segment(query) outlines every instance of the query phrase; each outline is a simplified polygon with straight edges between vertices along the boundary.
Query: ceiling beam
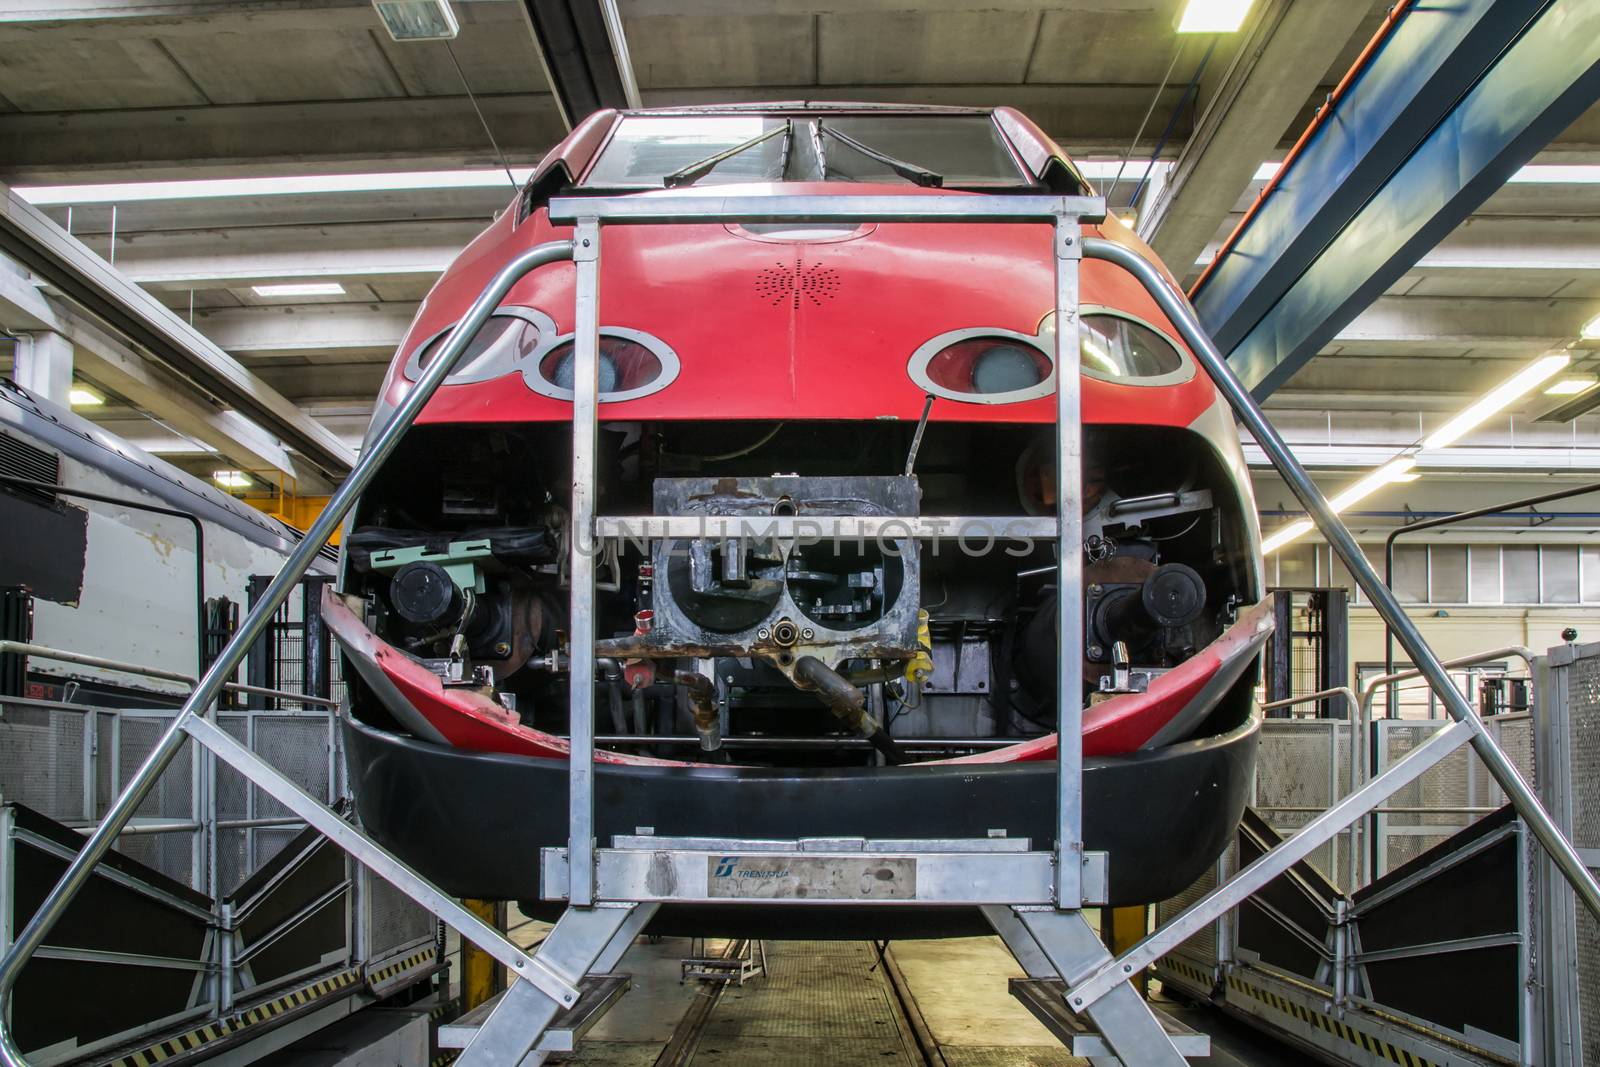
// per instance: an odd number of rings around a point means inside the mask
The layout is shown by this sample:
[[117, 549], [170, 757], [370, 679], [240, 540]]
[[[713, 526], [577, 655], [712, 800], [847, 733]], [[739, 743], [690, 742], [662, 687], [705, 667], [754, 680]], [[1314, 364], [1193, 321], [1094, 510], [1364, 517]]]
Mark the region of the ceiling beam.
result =
[[1287, 382], [1376, 297], [1391, 287], [1525, 163], [1593, 106], [1600, 93], [1600, 9], [1582, 0], [1551, 0], [1530, 15], [1530, 6], [1468, 0], [1448, 6], [1412, 5], [1402, 16], [1299, 153], [1226, 251], [1202, 279], [1193, 297], [1202, 321], [1259, 400]]
[[326, 226], [226, 227], [177, 231], [118, 233], [115, 265], [127, 276], [147, 288], [174, 290], [242, 287], [265, 283], [331, 279], [355, 283], [401, 278], [432, 281], [484, 227], [482, 219], [463, 222], [393, 222]]
[[[428, 170], [499, 164], [467, 97], [463, 96], [67, 112], [0, 114], [0, 175], [15, 184], [129, 180], [156, 180], [363, 171], [388, 168], [379, 164], [404, 163], [404, 169]], [[549, 94], [480, 94], [477, 100], [509, 160], [523, 166], [535, 161], [565, 134]]]
[[419, 306], [413, 302], [360, 304], [304, 304], [210, 309], [196, 312], [196, 327], [216, 344], [234, 354], [264, 357], [325, 357], [332, 361], [348, 361], [351, 352], [365, 354], [385, 363], [400, 343]]
[[[86, 181], [163, 180], [406, 169], [425, 170], [496, 166], [497, 162], [466, 96], [96, 111], [0, 113], [0, 177], [15, 184], [81, 183]], [[816, 86], [802, 85], [645, 90], [646, 106], [808, 99], [1019, 107], [1070, 151], [1119, 154], [1126, 149], [1154, 92], [1154, 85], [1029, 84], [1023, 85]], [[564, 136], [565, 130], [550, 94], [479, 94], [478, 101], [513, 165], [531, 165]], [[1175, 108], [1182, 88], [1168, 87], [1158, 107]], [[1187, 115], [1177, 125], [1173, 135], [1180, 140], [1190, 132]]]
[[639, 93], [616, 0], [523, 0], [522, 7], [536, 52], [566, 127], [572, 128], [596, 110], [641, 107]]
[[1184, 148], [1160, 196], [1143, 213], [1139, 228], [1165, 263], [1192, 264], [1248, 186], [1260, 161], [1270, 157], [1331, 65], [1366, 18], [1370, 5], [1355, 3], [1296, 3], [1289, 0], [1270, 0], [1259, 5], [1253, 23]]
[[57, 333], [71, 343], [76, 373], [122, 397], [178, 433], [194, 438], [239, 466], [276, 470], [299, 479], [312, 473], [296, 462], [281, 442], [244, 417], [195, 394], [192, 386], [151, 362], [85, 318], [53, 305], [30, 280], [15, 273], [8, 260], [0, 264], [0, 317], [11, 329]]
[[1379, 299], [1339, 330], [1328, 346], [1333, 352], [1348, 352], [1360, 345], [1384, 352], [1401, 352], [1406, 345], [1424, 346], [1431, 349], [1514, 349], [1530, 360], [1548, 346], [1577, 336], [1583, 324], [1595, 315], [1595, 301], [1485, 298], [1385, 297]]
[[148, 353], [225, 404], [236, 409], [302, 455], [307, 463], [333, 479], [343, 478], [356, 459], [348, 447], [202, 335], [36, 210], [0, 185], [0, 249], [64, 294], [66, 298], [132, 345]]
[[380, 25], [369, 0], [52, 0], [0, 0], [0, 41], [34, 41], [46, 35], [53, 39], [118, 38], [131, 34], [163, 37], [209, 35], [220, 33], [264, 33], [311, 29], [372, 29]]

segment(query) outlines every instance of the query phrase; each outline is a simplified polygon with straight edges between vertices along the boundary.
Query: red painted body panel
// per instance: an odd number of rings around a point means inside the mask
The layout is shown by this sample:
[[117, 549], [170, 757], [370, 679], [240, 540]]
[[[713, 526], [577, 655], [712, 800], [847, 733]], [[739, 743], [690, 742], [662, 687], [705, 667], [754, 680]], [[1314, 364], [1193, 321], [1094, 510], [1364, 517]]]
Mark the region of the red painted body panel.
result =
[[[804, 242], [775, 240], [723, 225], [613, 226], [604, 231], [601, 273], [601, 324], [647, 331], [674, 349], [683, 365], [678, 380], [654, 395], [602, 406], [602, 418], [619, 421], [705, 418], [708, 411], [727, 419], [917, 419], [924, 396], [905, 371], [912, 353], [931, 337], [954, 330], [987, 327], [1034, 335], [1055, 300], [1049, 227], [1035, 224], [879, 224], [845, 235]], [[397, 370], [413, 347], [452, 325], [500, 267], [519, 250], [572, 233], [548, 224], [541, 209], [517, 226], [514, 206], [468, 246], [425, 300], [385, 384], [386, 398], [394, 404], [409, 385]], [[1188, 382], [1161, 387], [1133, 386], [1083, 378], [1084, 422], [1187, 426], [1214, 401], [1214, 388], [1197, 372]], [[527, 422], [566, 420], [570, 405], [535, 393], [514, 373], [483, 383], [443, 386], [421, 416], [424, 423]], [[1133, 276], [1103, 262], [1082, 263], [1082, 303], [1118, 308], [1175, 333]], [[558, 263], [538, 271], [514, 289], [506, 303], [539, 308], [564, 332], [572, 328], [574, 267]], [[925, 195], [929, 192], [907, 184], [786, 183], [673, 191], [707, 196], [709, 206], [725, 195]], [[973, 422], [1052, 422], [1052, 398], [1002, 405], [936, 403], [933, 420]], [[1113, 220], [1092, 233], [1138, 243]]]

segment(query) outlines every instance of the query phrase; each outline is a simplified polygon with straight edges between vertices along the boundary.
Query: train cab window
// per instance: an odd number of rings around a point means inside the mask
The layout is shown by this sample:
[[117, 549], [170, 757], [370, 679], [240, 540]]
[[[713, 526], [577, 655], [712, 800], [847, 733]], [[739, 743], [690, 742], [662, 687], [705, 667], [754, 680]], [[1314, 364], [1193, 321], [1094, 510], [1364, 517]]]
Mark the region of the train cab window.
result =
[[1018, 187], [1030, 184], [990, 116], [982, 114], [896, 114], [868, 115], [846, 113], [835, 115], [631, 115], [622, 119], [581, 184], [589, 189], [632, 189], [770, 181], [898, 182], [906, 179], [949, 187]]

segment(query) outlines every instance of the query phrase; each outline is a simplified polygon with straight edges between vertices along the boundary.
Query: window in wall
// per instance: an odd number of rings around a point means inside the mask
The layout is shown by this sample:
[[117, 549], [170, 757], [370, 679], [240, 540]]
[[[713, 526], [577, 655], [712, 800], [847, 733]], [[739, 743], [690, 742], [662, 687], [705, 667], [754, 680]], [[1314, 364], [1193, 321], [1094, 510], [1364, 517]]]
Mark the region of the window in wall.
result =
[[1497, 545], [1476, 545], [1470, 545], [1469, 554], [1470, 584], [1468, 601], [1474, 604], [1501, 604], [1501, 548]]
[[1539, 550], [1537, 546], [1508, 546], [1502, 546], [1503, 602], [1509, 604], [1530, 604], [1538, 602], [1540, 593], [1539, 566]]
[[1402, 603], [1422, 603], [1428, 601], [1428, 546], [1411, 545], [1413, 546], [1397, 545], [1394, 552], [1393, 592]]
[[1541, 602], [1551, 604], [1570, 604], [1579, 602], [1579, 566], [1578, 547], [1574, 545], [1549, 545], [1541, 547]]
[[1466, 545], [1429, 545], [1429, 601], [1433, 603], [1459, 604], [1468, 602], [1468, 551]]
[[1600, 603], [1600, 547], [1583, 546], [1580, 551], [1581, 569], [1581, 598], [1583, 603]]

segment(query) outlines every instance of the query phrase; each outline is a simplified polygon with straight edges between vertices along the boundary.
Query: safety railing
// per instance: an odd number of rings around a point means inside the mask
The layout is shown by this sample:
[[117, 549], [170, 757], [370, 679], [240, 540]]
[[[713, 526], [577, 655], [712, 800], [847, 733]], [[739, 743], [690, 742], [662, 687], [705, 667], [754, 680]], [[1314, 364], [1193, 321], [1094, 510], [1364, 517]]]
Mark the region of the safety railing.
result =
[[1114, 262], [1138, 278], [1179, 333], [1351, 574], [1443, 703], [1453, 722], [1387, 771], [1369, 780], [1287, 841], [1243, 869], [1137, 945], [1073, 986], [1067, 1000], [1079, 1010], [1132, 974], [1142, 970], [1289, 869], [1350, 824], [1464, 744], [1471, 744], [1542, 848], [1588, 910], [1600, 918], [1600, 886], [1579, 855], [1452, 682], [1446, 668], [1362, 552], [1358, 544], [1202, 328], [1194, 312], [1162, 272], [1134, 251], [1102, 239], [1086, 239], [1084, 255]]
[[[1058, 577], [1062, 594], [1081, 589], [1078, 263], [1084, 256], [1110, 262], [1131, 274], [1146, 288], [1300, 501], [1456, 720], [1395, 766], [1371, 780], [1121, 956], [1112, 959], [1077, 913], [1088, 869], [1081, 839], [1081, 610], [1060, 612], [1058, 806], [1054, 872], [1042, 900], [984, 900], [968, 881], [968, 901], [979, 903], [1032, 977], [1066, 977], [1066, 1004], [1094, 1021], [1117, 1056], [1141, 1064], [1181, 1064], [1182, 1058], [1127, 980], [1301, 860], [1345, 827], [1464, 744], [1471, 744], [1586, 908], [1600, 916], [1600, 886], [1453, 684], [1441, 663], [1210, 339], [1168, 277], [1137, 252], [1107, 239], [1081, 237], [1080, 220], [1100, 218], [1104, 203], [1070, 197], [930, 195], [913, 196], [777, 197], [633, 197], [552, 201], [550, 221], [576, 226], [574, 240], [546, 244], [522, 253], [498, 273], [446, 339], [441, 352], [372, 438], [366, 452], [182, 708], [169, 730], [0, 962], [0, 1016], [19, 972], [188, 736], [195, 738], [364, 863], [507, 966], [516, 980], [462, 1057], [463, 1064], [518, 1063], [560, 1009], [577, 1003], [581, 976], [614, 962], [654, 909], [643, 897], [596, 903], [598, 849], [593, 836], [594, 754], [593, 686], [572, 685], [569, 838], [564, 854], [569, 908], [535, 956], [529, 956], [344, 820], [307, 795], [204, 716], [258, 635], [458, 361], [468, 342], [515, 283], [538, 265], [571, 258], [577, 262], [573, 420], [572, 677], [594, 678], [594, 559], [580, 535], [595, 534], [600, 224], [823, 221], [1051, 223], [1056, 274]], [[1017, 871], [1017, 852], [962, 855], [947, 873], [952, 890], [984, 869]], [[13, 1066], [25, 1062], [7, 1031], [0, 1029], [0, 1057]]]
[[0, 960], [0, 1059], [10, 1067], [27, 1064], [8, 1026], [10, 995], [23, 968], [98, 865], [190, 736], [369, 868], [400, 889], [562, 1005], [569, 1006], [577, 1000], [577, 990], [557, 969], [526, 954], [422, 877], [205, 717], [247, 654], [362, 493], [490, 314], [516, 282], [538, 266], [571, 258], [571, 242], [551, 242], [526, 251], [500, 271], [448, 337], [440, 354], [373, 437], [360, 461], [315, 522], [174, 717], [173, 721]]

